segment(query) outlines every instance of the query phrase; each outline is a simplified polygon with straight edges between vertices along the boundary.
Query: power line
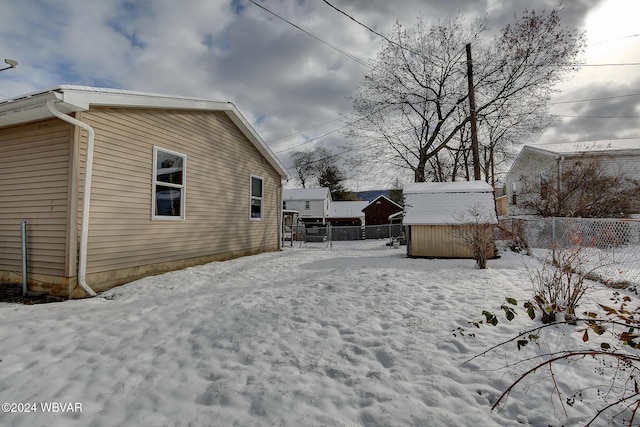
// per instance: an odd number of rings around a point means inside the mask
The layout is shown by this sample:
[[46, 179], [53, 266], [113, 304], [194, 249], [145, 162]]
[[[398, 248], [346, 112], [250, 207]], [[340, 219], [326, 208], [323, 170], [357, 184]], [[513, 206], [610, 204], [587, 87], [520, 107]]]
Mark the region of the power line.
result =
[[399, 46], [397, 43], [391, 40], [384, 35], [374, 30], [368, 26], [357, 20], [353, 17], [335, 6], [330, 3], [326, 0], [323, 0], [324, 2], [325, 3], [335, 10], [344, 15], [359, 25], [363, 27], [374, 34], [384, 39], [388, 42]]
[[312, 126], [312, 127], [298, 131], [292, 133], [281, 137], [275, 138], [269, 141], [266, 141], [267, 144], [294, 136], [304, 132], [306, 132], [333, 122], [338, 121], [343, 119], [341, 118], [337, 118], [332, 120]]
[[351, 123], [348, 123], [345, 125], [341, 127], [328, 132], [324, 134], [304, 142], [282, 150], [273, 153], [277, 154], [288, 151], [294, 148], [310, 143], [327, 136], [338, 131], [350, 126], [355, 122]]
[[299, 30], [318, 41], [326, 45], [364, 66], [373, 69], [373, 68], [370, 64], [334, 45], [321, 39], [313, 34], [305, 30], [299, 26], [286, 19], [272, 11], [261, 5], [257, 3], [253, 0], [248, 0], [253, 4], [257, 6], [281, 20]]
[[340, 9], [335, 6], [328, 1], [327, 0], [323, 0], [327, 5], [356, 23], [372, 33], [382, 38], [389, 43], [396, 46], [402, 50], [405, 50], [414, 55], [420, 56], [418, 53], [403, 45], [399, 43], [392, 40], [386, 36], [374, 30], [365, 24], [359, 21], [352, 16]]
[[640, 62], [637, 62], [633, 63], [612, 63], [592, 64], [569, 64], [571, 65], [585, 67], [598, 67], [619, 66], [640, 66]]
[[[309, 140], [291, 147], [273, 153], [275, 154], [285, 152], [297, 147], [304, 145], [322, 138], [347, 127], [354, 125], [360, 121], [364, 120], [373, 115], [378, 113], [386, 107], [382, 107], [364, 116], [354, 120], [350, 122], [346, 122], [344, 126], [330, 131], [322, 135]], [[323, 124], [315, 126], [316, 127], [323, 126]], [[305, 131], [300, 131], [299, 133]], [[336, 119], [335, 121], [340, 119]]]
[[586, 46], [592, 46], [594, 45], [607, 43], [620, 40], [631, 38], [638, 37], [640, 36], [640, 34], [633, 34], [635, 35], [624, 36], [613, 39], [605, 40], [591, 43]]
[[613, 99], [629, 97], [638, 96], [640, 96], [640, 93], [636, 93], [634, 94], [623, 95], [604, 97], [595, 98], [583, 99], [566, 101], [552, 102], [548, 104], [553, 105], [572, 103], [594, 101]]
[[631, 116], [594, 116], [572, 115], [556, 115], [557, 117], [570, 118], [579, 118], [600, 119], [623, 119], [640, 118], [640, 116], [635, 115]]

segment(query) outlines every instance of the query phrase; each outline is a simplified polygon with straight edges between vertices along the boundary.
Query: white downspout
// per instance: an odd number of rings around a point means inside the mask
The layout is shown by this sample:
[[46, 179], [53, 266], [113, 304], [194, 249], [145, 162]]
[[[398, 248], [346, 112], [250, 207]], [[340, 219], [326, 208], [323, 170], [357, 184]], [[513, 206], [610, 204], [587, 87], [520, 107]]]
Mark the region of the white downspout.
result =
[[79, 250], [78, 283], [89, 296], [96, 296], [96, 292], [92, 290], [86, 282], [86, 267], [87, 257], [88, 235], [89, 217], [92, 173], [94, 138], [95, 134], [93, 129], [85, 123], [61, 112], [56, 109], [53, 99], [47, 102], [47, 107], [52, 114], [58, 118], [82, 129], [86, 131], [88, 135], [87, 144], [86, 162], [84, 182], [83, 207], [82, 211], [81, 232]]
[[284, 236], [283, 232], [284, 226], [284, 218], [283, 195], [284, 183], [281, 178], [280, 193], [280, 197], [278, 198], [279, 210], [280, 215], [278, 221], [279, 225], [278, 238], [278, 247], [281, 251], [284, 247]]

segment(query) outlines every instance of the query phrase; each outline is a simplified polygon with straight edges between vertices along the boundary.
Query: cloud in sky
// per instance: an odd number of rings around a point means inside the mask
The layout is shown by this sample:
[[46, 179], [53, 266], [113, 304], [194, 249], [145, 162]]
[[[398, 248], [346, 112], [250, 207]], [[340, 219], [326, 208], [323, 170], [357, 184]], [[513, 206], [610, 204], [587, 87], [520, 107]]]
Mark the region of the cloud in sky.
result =
[[[78, 84], [200, 97], [234, 102], [288, 167], [288, 148], [300, 150], [318, 145], [338, 151], [345, 138], [340, 132], [328, 133], [345, 125], [339, 119], [351, 110], [350, 96], [367, 70], [365, 66], [297, 29], [247, 0], [192, 0], [185, 2], [170, 0], [24, 0], [4, 5], [0, 18], [1, 58], [12, 58], [20, 61], [17, 69], [0, 73], [0, 97], [6, 98], [60, 84]], [[429, 22], [449, 16], [487, 14], [492, 30], [498, 30], [522, 11], [522, 2], [515, 0], [456, 0], [452, 1], [422, 0], [333, 0], [333, 4], [380, 33], [387, 33], [397, 20], [406, 27], [414, 26], [418, 14]], [[580, 0], [565, 3], [562, 17], [565, 25], [589, 30], [588, 63], [638, 62], [640, 58], [640, 37], [627, 37], [638, 33], [631, 17], [640, 15], [640, 6], [624, 0]], [[319, 0], [255, 0], [261, 5], [328, 43], [364, 61], [374, 57], [382, 45], [382, 39]], [[557, 101], [564, 101], [640, 93], [639, 67], [586, 67], [568, 82]], [[557, 126], [543, 135], [543, 139], [560, 141], [639, 136], [640, 119], [593, 119], [564, 116]], [[601, 101], [554, 104], [552, 112], [568, 116], [640, 116], [640, 97], [622, 97]], [[526, 6], [537, 10], [554, 8], [558, 2], [550, 0], [532, 0]]]

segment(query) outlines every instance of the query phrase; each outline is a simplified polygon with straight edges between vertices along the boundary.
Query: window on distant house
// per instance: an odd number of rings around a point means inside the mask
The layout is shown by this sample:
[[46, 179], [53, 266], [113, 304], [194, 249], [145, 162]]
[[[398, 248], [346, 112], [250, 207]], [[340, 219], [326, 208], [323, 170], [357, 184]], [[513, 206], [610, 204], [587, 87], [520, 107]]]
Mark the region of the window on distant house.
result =
[[305, 210], [309, 210], [310, 208], [310, 201], [305, 201]]
[[153, 196], [152, 219], [172, 219], [181, 220], [185, 218], [185, 178], [186, 156], [182, 154], [168, 150], [154, 147], [153, 172]]
[[548, 174], [544, 173], [540, 173], [539, 179], [540, 185], [540, 199], [545, 202], [548, 198], [549, 194], [549, 181]]
[[251, 193], [250, 202], [250, 220], [262, 220], [263, 216], [263, 178], [251, 175], [250, 180], [250, 195]]

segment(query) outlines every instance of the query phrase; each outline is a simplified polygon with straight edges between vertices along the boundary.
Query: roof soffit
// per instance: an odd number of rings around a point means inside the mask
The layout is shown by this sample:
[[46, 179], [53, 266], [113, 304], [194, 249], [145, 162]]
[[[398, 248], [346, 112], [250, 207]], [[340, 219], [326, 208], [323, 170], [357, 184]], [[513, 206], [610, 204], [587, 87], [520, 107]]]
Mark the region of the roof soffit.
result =
[[283, 179], [289, 179], [290, 175], [279, 160], [239, 111], [233, 103], [165, 95], [110, 89], [63, 85], [41, 91], [28, 94], [0, 103], [0, 127], [30, 122], [54, 117], [46, 106], [47, 101], [56, 100], [56, 109], [66, 114], [88, 110], [92, 105], [97, 106], [128, 107], [199, 110], [224, 112], [267, 160], [270, 165], [278, 172]]

